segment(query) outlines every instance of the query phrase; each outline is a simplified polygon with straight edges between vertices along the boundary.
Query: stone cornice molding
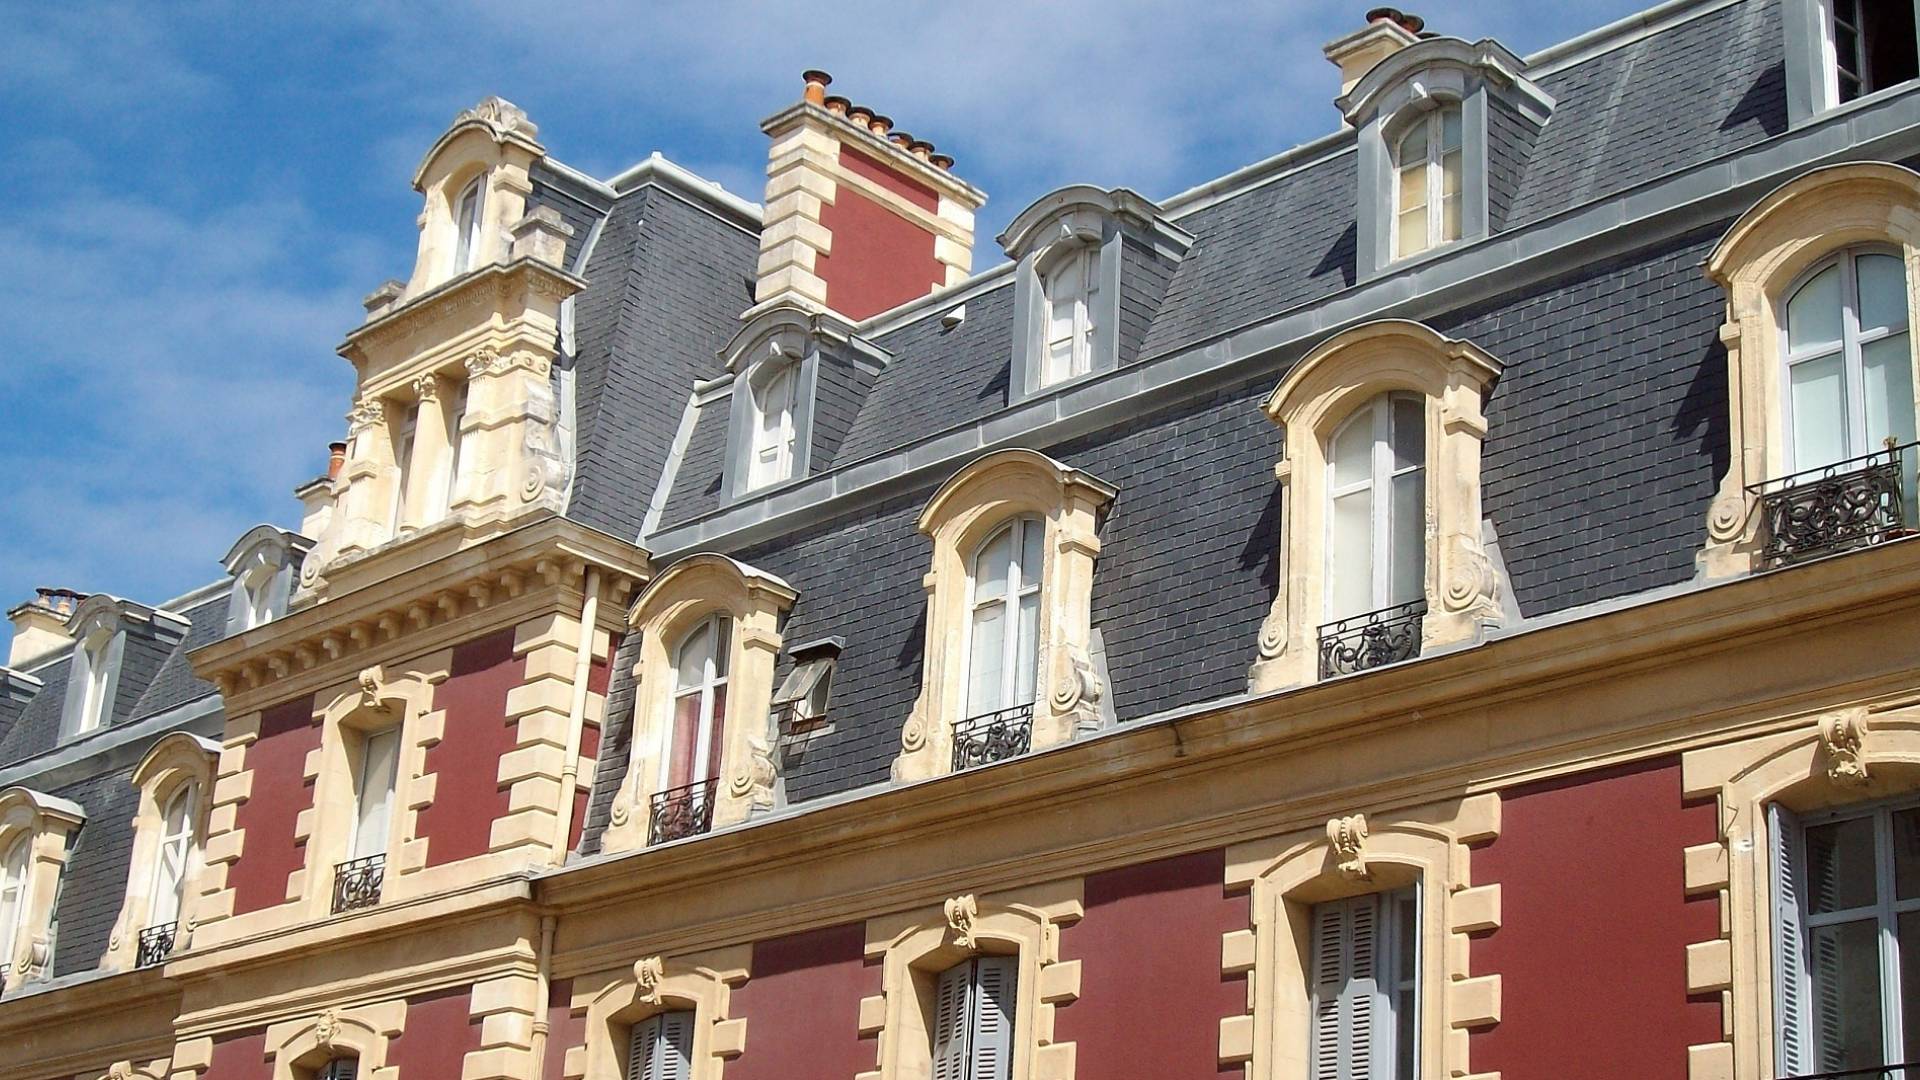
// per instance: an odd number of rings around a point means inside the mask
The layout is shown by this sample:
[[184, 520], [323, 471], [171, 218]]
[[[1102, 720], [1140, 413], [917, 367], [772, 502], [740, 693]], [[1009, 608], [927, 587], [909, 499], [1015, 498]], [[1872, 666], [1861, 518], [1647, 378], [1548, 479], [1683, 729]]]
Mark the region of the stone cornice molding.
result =
[[71, 832], [85, 823], [87, 816], [83, 808], [73, 801], [17, 785], [0, 791], [0, 829], [25, 826], [37, 832], [49, 828], [57, 830], [63, 835]]
[[[1128, 226], [1153, 238], [1156, 245], [1184, 253], [1194, 242], [1194, 236], [1175, 224], [1158, 204], [1126, 188], [1102, 189], [1093, 185], [1079, 184], [1062, 188], [1042, 196], [1015, 217], [997, 239], [1011, 259], [1018, 261], [1038, 248], [1062, 238], [1046, 227], [1082, 211]], [[1089, 242], [1098, 242], [1098, 234], [1079, 238]]]
[[541, 260], [525, 256], [477, 268], [411, 299], [350, 332], [336, 352], [358, 365], [364, 364], [370, 354], [403, 337], [422, 332], [440, 322], [468, 312], [478, 315], [512, 308], [514, 299], [531, 295], [545, 298], [555, 305], [585, 288], [587, 281]]
[[412, 179], [414, 190], [426, 191], [426, 177], [434, 161], [454, 141], [468, 132], [479, 132], [498, 145], [514, 144], [533, 157], [545, 157], [546, 149], [538, 140], [538, 128], [518, 106], [498, 96], [489, 96], [474, 106], [457, 114], [447, 130], [439, 137], [423, 158]]
[[1370, 120], [1394, 87], [1434, 70], [1449, 69], [1484, 78], [1495, 86], [1514, 89], [1536, 122], [1543, 122], [1555, 105], [1554, 99], [1526, 76], [1527, 63], [1491, 38], [1471, 43], [1457, 37], [1437, 37], [1421, 40], [1391, 55], [1374, 66], [1349, 91], [1334, 102], [1350, 126], [1360, 128]]
[[297, 533], [268, 524], [260, 524], [250, 529], [237, 540], [222, 560], [222, 564], [230, 575], [238, 574], [244, 568], [249, 556], [264, 546], [287, 553], [286, 561], [297, 564], [300, 557], [314, 545], [314, 540]]

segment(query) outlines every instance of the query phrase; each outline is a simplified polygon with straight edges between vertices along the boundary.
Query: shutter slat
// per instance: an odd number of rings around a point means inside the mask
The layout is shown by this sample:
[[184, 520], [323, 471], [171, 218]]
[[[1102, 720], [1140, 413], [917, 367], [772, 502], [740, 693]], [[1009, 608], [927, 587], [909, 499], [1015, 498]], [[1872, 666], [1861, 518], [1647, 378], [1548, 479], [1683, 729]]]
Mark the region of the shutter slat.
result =
[[1002, 956], [981, 957], [974, 962], [976, 973], [974, 985], [972, 1047], [969, 1080], [1010, 1080], [1013, 1048], [1012, 1037], [1016, 1004], [1017, 958]]
[[1814, 1056], [1810, 1035], [1804, 926], [1802, 921], [1800, 880], [1804, 865], [1804, 836], [1797, 816], [1777, 803], [1769, 806], [1768, 821], [1771, 845], [1771, 874], [1775, 953], [1776, 1076], [1793, 1076], [1811, 1071]]

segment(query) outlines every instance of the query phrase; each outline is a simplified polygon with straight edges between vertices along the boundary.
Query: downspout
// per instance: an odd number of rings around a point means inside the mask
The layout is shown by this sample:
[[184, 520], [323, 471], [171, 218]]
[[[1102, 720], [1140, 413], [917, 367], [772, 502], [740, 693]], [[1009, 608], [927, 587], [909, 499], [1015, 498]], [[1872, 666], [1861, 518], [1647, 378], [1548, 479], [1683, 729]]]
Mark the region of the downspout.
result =
[[549, 1028], [551, 969], [551, 958], [557, 919], [552, 913], [541, 916], [539, 945], [536, 960], [536, 1011], [532, 1025], [531, 1051], [535, 1077], [545, 1079], [545, 1067]]
[[560, 786], [561, 801], [556, 816], [556, 832], [552, 848], [554, 865], [563, 864], [567, 858], [575, 805], [585, 710], [589, 691], [588, 684], [601, 587], [601, 570], [595, 566], [587, 569], [568, 720], [567, 742]]

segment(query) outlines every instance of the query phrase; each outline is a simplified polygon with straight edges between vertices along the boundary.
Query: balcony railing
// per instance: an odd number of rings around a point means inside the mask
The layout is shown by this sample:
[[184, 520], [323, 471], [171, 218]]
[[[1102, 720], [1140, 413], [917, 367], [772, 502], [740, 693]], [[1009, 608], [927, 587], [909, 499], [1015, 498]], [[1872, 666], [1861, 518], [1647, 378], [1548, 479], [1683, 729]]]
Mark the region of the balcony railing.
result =
[[1904, 462], [1909, 461], [1908, 451], [1918, 444], [1910, 443], [1750, 486], [1747, 490], [1757, 499], [1760, 521], [1762, 569], [1772, 569], [1812, 558], [1879, 543], [1911, 532], [1912, 514], [1903, 490]]
[[1034, 704], [1026, 703], [964, 720], [954, 727], [952, 769], [958, 771], [1007, 759], [1027, 752], [1031, 745]]
[[1319, 675], [1321, 679], [1350, 674], [1417, 657], [1420, 651], [1426, 603], [1423, 599], [1321, 625], [1318, 629], [1319, 651]]
[[652, 796], [650, 818], [650, 844], [659, 844], [705, 833], [711, 829], [718, 779], [713, 778], [656, 793]]
[[147, 967], [165, 962], [173, 953], [176, 940], [176, 923], [167, 923], [146, 928], [139, 933], [137, 948], [137, 967]]
[[384, 881], [385, 854], [377, 854], [337, 864], [334, 881], [332, 911], [338, 913], [373, 906], [379, 902]]
[[1898, 1063], [1808, 1074], [1797, 1074], [1780, 1078], [1780, 1080], [1905, 1080], [1908, 1075], [1920, 1078], [1920, 1062]]

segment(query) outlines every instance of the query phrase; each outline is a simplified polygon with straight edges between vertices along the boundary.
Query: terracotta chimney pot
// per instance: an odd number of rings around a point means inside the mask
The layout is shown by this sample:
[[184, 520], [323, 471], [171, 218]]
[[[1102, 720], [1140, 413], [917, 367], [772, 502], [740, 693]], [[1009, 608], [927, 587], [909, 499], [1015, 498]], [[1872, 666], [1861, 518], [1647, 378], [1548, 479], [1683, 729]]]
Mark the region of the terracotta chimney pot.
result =
[[831, 114], [845, 117], [851, 104], [850, 99], [842, 96], [835, 95], [824, 98], [824, 106]]
[[832, 81], [831, 75], [821, 70], [808, 70], [803, 73], [805, 88], [803, 98], [806, 102], [816, 105], [824, 105], [825, 89]]
[[889, 117], [882, 115], [876, 114], [871, 117], [870, 129], [873, 133], [884, 138], [893, 126], [893, 120]]
[[939, 153], [934, 153], [930, 155], [929, 160], [932, 165], [943, 170], [950, 170], [955, 163], [955, 159], [950, 155]]
[[918, 159], [924, 161], [930, 161], [930, 157], [935, 145], [925, 140], [913, 140], [908, 147], [909, 151]]
[[909, 148], [915, 140], [911, 135], [903, 131], [893, 131], [887, 136], [890, 142], [904, 150]]
[[847, 110], [847, 119], [861, 128], [866, 129], [870, 127], [873, 113], [867, 106], [853, 105]]
[[337, 480], [345, 463], [348, 444], [344, 442], [330, 442], [329, 447], [329, 459], [327, 471], [328, 480]]

